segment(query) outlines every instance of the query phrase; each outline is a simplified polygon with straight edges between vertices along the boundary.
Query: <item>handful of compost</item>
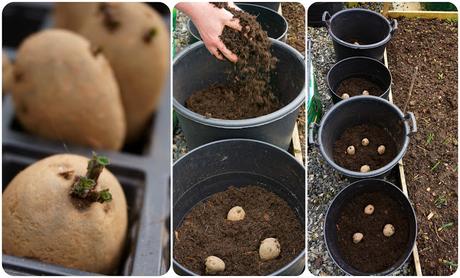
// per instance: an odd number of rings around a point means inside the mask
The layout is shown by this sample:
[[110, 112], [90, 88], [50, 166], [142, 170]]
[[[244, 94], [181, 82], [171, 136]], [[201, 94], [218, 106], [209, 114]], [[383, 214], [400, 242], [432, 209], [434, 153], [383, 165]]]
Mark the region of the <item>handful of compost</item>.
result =
[[4, 253], [21, 257], [32, 257], [41, 261], [60, 265], [85, 271], [106, 274], [112, 274], [117, 268], [123, 250], [127, 229], [127, 206], [125, 197], [121, 186], [113, 174], [104, 168], [109, 162], [107, 158], [95, 155], [88, 161], [85, 157], [68, 154], [60, 154], [45, 158], [31, 165], [17, 175], [8, 185], [3, 194], [3, 232], [2, 236]]

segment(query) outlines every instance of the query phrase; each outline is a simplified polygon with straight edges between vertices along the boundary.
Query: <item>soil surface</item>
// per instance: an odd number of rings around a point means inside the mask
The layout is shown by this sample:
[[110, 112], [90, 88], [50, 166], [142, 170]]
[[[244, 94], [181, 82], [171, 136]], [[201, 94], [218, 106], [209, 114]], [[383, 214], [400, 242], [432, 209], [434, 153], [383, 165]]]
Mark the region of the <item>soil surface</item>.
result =
[[387, 47], [390, 69], [392, 73], [394, 85], [392, 88], [394, 101], [400, 107], [404, 106], [415, 66], [419, 67], [418, 75], [407, 110], [414, 112], [417, 120], [418, 132], [411, 137], [409, 149], [404, 159], [406, 178], [410, 197], [416, 208], [419, 228], [417, 241], [423, 275], [452, 275], [457, 268], [458, 260], [457, 246], [458, 224], [458, 163], [457, 159], [458, 105], [457, 36], [458, 32], [457, 23], [437, 20], [399, 18], [397, 31]]
[[384, 92], [380, 86], [374, 82], [370, 81], [366, 78], [360, 77], [351, 77], [342, 81], [336, 91], [338, 96], [341, 96], [346, 93], [351, 97], [359, 95], [363, 95], [363, 91], [368, 91], [369, 95], [381, 96]]
[[[175, 232], [174, 251], [175, 259], [189, 269], [198, 274], [205, 275], [205, 269], [204, 260], [211, 255], [221, 258], [225, 263], [225, 270], [218, 275], [268, 275], [289, 263], [304, 249], [305, 243], [303, 226], [294, 212], [285, 201], [276, 195], [260, 187], [248, 185], [244, 187], [231, 187], [227, 190], [213, 195], [205, 201], [198, 204], [192, 209]], [[270, 237], [277, 238], [281, 246], [281, 252], [278, 258], [267, 261], [261, 261], [258, 253], [260, 242], [264, 239]], [[235, 206], [240, 206], [245, 210], [246, 216], [242, 221], [232, 221], [226, 220], [228, 211]]]
[[[370, 166], [371, 171], [379, 169], [387, 164], [397, 156], [397, 149], [396, 144], [390, 134], [382, 127], [375, 125], [358, 125], [346, 129], [335, 143], [334, 146], [333, 153], [334, 161], [339, 165], [349, 170], [356, 171], [360, 171], [361, 166], [366, 165]], [[351, 155], [347, 153], [347, 148], [352, 145], [355, 149], [355, 154]], [[385, 146], [385, 151], [383, 154], [379, 154], [377, 150], [380, 145]], [[361, 141], [365, 138], [369, 139], [369, 143], [367, 146], [363, 146]]]
[[[381, 272], [391, 266], [404, 255], [404, 249], [409, 239], [409, 218], [405, 216], [402, 206], [396, 201], [383, 192], [370, 192], [358, 195], [344, 206], [343, 210], [336, 225], [337, 229], [338, 243], [339, 250], [346, 262], [362, 272], [371, 273]], [[392, 224], [395, 229], [395, 233], [390, 237], [386, 237], [383, 233], [383, 229], [386, 224]], [[353, 242], [353, 234], [358, 232], [364, 235], [362, 241], [358, 243]], [[374, 206], [374, 212], [370, 215], [364, 214], [364, 208], [370, 204]]]
[[238, 56], [238, 60], [234, 65], [233, 71], [228, 74], [227, 84], [217, 84], [196, 92], [189, 97], [186, 102], [186, 107], [195, 112], [210, 118], [228, 119], [232, 120], [252, 118], [268, 114], [279, 109], [281, 105], [278, 99], [272, 91], [270, 84], [270, 79], [271, 71], [276, 67], [276, 58], [272, 56], [270, 51], [271, 43], [266, 33], [257, 21], [255, 17], [245, 12], [228, 7], [226, 3], [219, 3], [216, 7], [228, 9], [239, 21], [242, 28], [241, 32], [226, 26], [223, 31], [220, 37], [229, 50]]

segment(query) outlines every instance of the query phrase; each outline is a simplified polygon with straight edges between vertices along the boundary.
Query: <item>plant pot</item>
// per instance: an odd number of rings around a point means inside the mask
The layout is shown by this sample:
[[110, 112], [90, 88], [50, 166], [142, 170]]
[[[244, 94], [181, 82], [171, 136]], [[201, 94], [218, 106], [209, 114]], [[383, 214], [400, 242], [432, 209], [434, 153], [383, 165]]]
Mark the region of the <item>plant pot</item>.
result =
[[279, 97], [283, 107], [275, 112], [259, 117], [240, 120], [226, 120], [209, 118], [191, 111], [184, 106], [185, 101], [195, 92], [208, 87], [212, 84], [226, 82], [228, 72], [234, 69], [230, 62], [222, 62], [211, 55], [202, 42], [198, 42], [184, 49], [175, 59], [173, 65], [173, 105], [186, 139], [188, 148], [192, 149], [196, 147], [213, 141], [230, 138], [248, 138], [267, 142], [285, 149], [289, 147], [294, 126], [300, 107], [305, 99], [305, 66], [303, 57], [297, 50], [282, 42], [271, 39], [272, 44], [271, 49], [273, 55], [279, 60], [276, 68], [272, 74], [271, 84], [274, 91]]
[[[190, 210], [198, 203], [215, 193], [224, 191], [230, 186], [258, 185], [276, 194], [287, 202], [293, 209], [303, 226], [305, 222], [305, 169], [293, 156], [281, 149], [266, 143], [245, 139], [228, 139], [204, 145], [190, 152], [176, 162], [173, 167], [173, 230], [177, 229]], [[305, 251], [302, 251], [296, 258], [287, 265], [271, 275], [301, 275], [305, 264]], [[187, 269], [175, 260], [173, 260], [173, 265], [176, 272], [181, 275], [197, 275]]]
[[322, 19], [322, 16], [325, 11], [328, 11], [330, 15], [333, 15], [339, 11], [344, 9], [344, 4], [340, 2], [316, 2], [312, 4], [311, 4], [309, 8], [308, 9], [308, 14], [307, 18], [309, 27], [324, 27], [325, 25]]
[[[324, 236], [328, 253], [338, 267], [349, 275], [389, 275], [400, 267], [409, 258], [416, 240], [417, 234], [417, 225], [415, 212], [409, 200], [399, 188], [387, 181], [375, 179], [362, 180], [357, 181], [344, 188], [334, 199], [331, 203], [326, 214], [324, 229]], [[384, 194], [397, 202], [401, 207], [408, 220], [408, 240], [404, 247], [403, 255], [389, 267], [377, 273], [366, 273], [359, 270], [349, 264], [342, 255], [338, 243], [337, 225], [343, 207], [353, 199], [361, 194], [370, 192], [378, 192]]]
[[[364, 56], [373, 58], [378, 60], [382, 60], [386, 44], [389, 42], [397, 27], [397, 22], [394, 18], [390, 23], [385, 17], [378, 13], [370, 10], [355, 8], [353, 9], [345, 9], [331, 16], [326, 10], [323, 15], [322, 19], [328, 29], [329, 34], [332, 38], [337, 62], [345, 58], [355, 56]], [[359, 45], [353, 44], [358, 41]]]
[[[309, 143], [319, 146], [322, 156], [330, 166], [345, 176], [357, 179], [363, 179], [383, 176], [391, 170], [405, 154], [409, 143], [409, 136], [417, 131], [415, 116], [410, 112], [403, 114], [399, 108], [393, 104], [381, 98], [373, 96], [356, 96], [340, 102], [331, 108], [323, 117], [321, 123], [312, 125], [309, 130]], [[335, 142], [347, 128], [361, 124], [371, 124], [379, 126], [385, 129], [393, 138], [396, 144], [397, 154], [388, 164], [380, 168], [364, 173], [349, 170], [337, 164], [333, 158], [333, 147]], [[317, 130], [317, 139], [315, 134]]]
[[326, 78], [329, 93], [334, 104], [342, 100], [341, 96], [337, 92], [337, 90], [342, 81], [352, 77], [358, 77], [366, 79], [379, 86], [383, 92], [380, 97], [388, 100], [390, 90], [392, 81], [392, 77], [388, 68], [382, 63], [374, 59], [367, 57], [350, 57], [337, 62], [329, 71]]
[[[281, 15], [275, 11], [267, 7], [262, 6], [258, 4], [239, 3], [235, 4], [244, 11], [248, 13], [257, 17], [257, 21], [259, 22], [263, 30], [267, 32], [268, 37], [285, 42], [286, 41], [288, 26], [287, 20]], [[196, 27], [193, 22], [189, 19], [187, 23], [187, 28], [191, 36], [190, 42], [193, 43], [199, 41], [201, 41], [201, 37]]]

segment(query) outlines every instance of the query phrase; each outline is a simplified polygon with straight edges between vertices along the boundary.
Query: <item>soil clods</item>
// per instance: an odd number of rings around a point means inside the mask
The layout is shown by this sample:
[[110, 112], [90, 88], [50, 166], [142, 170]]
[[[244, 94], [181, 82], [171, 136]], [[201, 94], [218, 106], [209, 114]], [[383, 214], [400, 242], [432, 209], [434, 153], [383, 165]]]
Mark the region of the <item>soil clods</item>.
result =
[[[226, 191], [214, 194], [204, 201], [196, 205], [188, 214], [175, 232], [174, 256], [177, 261], [188, 269], [200, 275], [206, 274], [206, 257], [213, 256], [220, 258], [225, 264], [225, 269], [214, 273], [218, 275], [266, 275], [274, 272], [292, 261], [304, 248], [304, 228], [296, 215], [287, 202], [276, 195], [258, 186], [249, 185], [242, 187], [230, 187]], [[238, 221], [227, 220], [227, 213], [236, 206], [241, 206], [245, 212], [245, 218]], [[277, 248], [265, 248], [272, 245]]]

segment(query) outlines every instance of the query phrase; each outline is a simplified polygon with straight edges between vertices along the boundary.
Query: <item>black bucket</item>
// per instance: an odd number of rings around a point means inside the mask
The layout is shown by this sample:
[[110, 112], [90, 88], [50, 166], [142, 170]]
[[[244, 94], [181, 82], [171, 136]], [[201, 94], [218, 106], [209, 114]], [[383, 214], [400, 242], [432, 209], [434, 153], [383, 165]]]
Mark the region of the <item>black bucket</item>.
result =
[[[250, 184], [260, 186], [276, 194], [289, 204], [303, 225], [305, 225], [305, 168], [295, 158], [285, 151], [272, 145], [254, 140], [242, 139], [229, 139], [207, 144], [190, 152], [176, 162], [173, 167], [173, 230], [177, 229], [189, 211], [197, 204], [213, 194], [224, 191], [230, 186], [244, 186]], [[270, 275], [300, 275], [303, 271], [305, 264], [305, 251], [303, 250], [296, 258], [287, 265]], [[184, 267], [174, 259], [173, 263], [174, 271], [180, 275], [197, 275]]]
[[191, 111], [184, 106], [185, 101], [195, 92], [217, 83], [225, 83], [227, 79], [227, 73], [233, 69], [233, 64], [229, 62], [222, 62], [211, 55], [202, 42], [198, 42], [181, 51], [174, 61], [173, 66], [173, 105], [178, 117], [180, 125], [184, 133], [189, 149], [214, 141], [231, 138], [243, 138], [254, 139], [271, 143], [284, 149], [288, 149], [300, 107], [305, 99], [305, 69], [304, 58], [297, 50], [282, 42], [271, 39], [271, 53], [279, 60], [272, 75], [271, 84], [274, 91], [279, 97], [283, 107], [275, 112], [259, 117], [240, 120], [226, 120], [209, 118]]
[[[237, 3], [236, 5], [244, 11], [248, 13], [257, 17], [257, 20], [260, 24], [263, 30], [267, 32], [268, 37], [278, 40], [282, 41], [286, 41], [288, 26], [287, 20], [281, 15], [275, 11], [269, 8], [259, 5], [243, 3]], [[190, 19], [189, 19], [187, 23], [187, 28], [191, 36], [191, 43], [201, 40], [200, 35], [196, 27]]]
[[[332, 17], [326, 10], [322, 18], [328, 29], [329, 33], [332, 38], [337, 61], [341, 60], [348, 57], [357, 56], [364, 56], [373, 58], [378, 60], [382, 60], [386, 44], [389, 42], [393, 34], [397, 28], [397, 22], [395, 18], [390, 22], [382, 15], [371, 10], [355, 8], [356, 9], [346, 9], [336, 13]], [[353, 44], [356, 42], [360, 44]]]
[[308, 14], [307, 18], [309, 27], [321, 27], [325, 26], [324, 22], [322, 20], [322, 16], [325, 11], [327, 11], [332, 15], [343, 9], [344, 9], [344, 3], [342, 2], [316, 2], [312, 4], [311, 4], [308, 9]]
[[[336, 170], [346, 176], [357, 179], [363, 179], [375, 177], [381, 177], [388, 173], [398, 162], [404, 155], [407, 149], [409, 142], [409, 136], [417, 131], [416, 122], [414, 114], [411, 111], [404, 115], [398, 107], [384, 99], [373, 96], [356, 96], [340, 102], [334, 106], [324, 115], [320, 124], [314, 124], [310, 127], [309, 134], [309, 143], [319, 145], [320, 151], [325, 160]], [[386, 129], [393, 137], [397, 148], [397, 156], [390, 162], [386, 165], [378, 169], [363, 173], [349, 170], [335, 163], [333, 159], [333, 145], [346, 129], [360, 124], [371, 124], [380, 126]], [[314, 133], [318, 128], [317, 139]]]
[[[340, 268], [349, 275], [389, 275], [406, 262], [412, 252], [417, 236], [417, 225], [415, 212], [409, 200], [399, 188], [392, 184], [386, 181], [377, 179], [369, 179], [357, 181], [344, 188], [334, 199], [330, 205], [326, 214], [324, 229], [324, 236], [328, 253], [335, 263]], [[342, 257], [338, 247], [337, 238], [337, 232], [336, 225], [342, 209], [344, 205], [351, 201], [355, 196], [369, 192], [381, 192], [386, 194], [399, 203], [409, 218], [409, 240], [404, 248], [404, 253], [392, 266], [378, 273], [365, 273], [356, 269], [347, 263]]]
[[381, 62], [368, 57], [350, 57], [337, 62], [329, 71], [326, 80], [327, 82], [328, 90], [332, 98], [333, 103], [336, 103], [342, 100], [341, 96], [336, 93], [339, 86], [343, 80], [353, 77], [358, 77], [366, 79], [379, 86], [384, 93], [380, 95], [380, 97], [388, 100], [390, 90], [392, 81], [392, 77], [388, 68]]

